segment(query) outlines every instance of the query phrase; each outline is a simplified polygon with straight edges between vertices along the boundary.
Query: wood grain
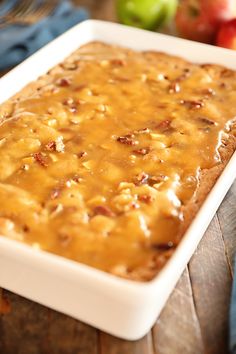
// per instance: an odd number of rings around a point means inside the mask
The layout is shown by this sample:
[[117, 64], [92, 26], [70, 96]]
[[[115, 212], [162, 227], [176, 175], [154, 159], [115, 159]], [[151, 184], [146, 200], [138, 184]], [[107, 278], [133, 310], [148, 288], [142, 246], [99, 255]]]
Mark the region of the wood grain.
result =
[[232, 279], [225, 252], [225, 248], [217, 216], [215, 216], [197, 250], [190, 261], [189, 266], [190, 277], [193, 291], [193, 297], [195, 305], [203, 339], [205, 351], [210, 354], [223, 354], [227, 353], [228, 334], [228, 316]]
[[222, 204], [217, 213], [219, 223], [221, 230], [224, 243], [227, 260], [230, 268], [231, 274], [233, 274], [234, 257], [236, 249], [236, 181], [230, 190], [227, 194]]
[[0, 354], [77, 354], [81, 353], [92, 354], [97, 354], [98, 350], [97, 342], [98, 334], [97, 330], [89, 326], [57, 312], [6, 291], [3, 292], [7, 297], [11, 307], [11, 312], [6, 315], [1, 315], [0, 326]]
[[139, 354], [143, 353], [154, 354], [153, 347], [152, 336], [151, 332], [146, 336], [140, 340], [134, 342], [122, 340], [114, 337], [102, 332], [100, 332], [100, 353], [103, 354]]
[[203, 353], [203, 347], [202, 336], [197, 316], [195, 310], [192, 294], [192, 290], [189, 276], [188, 267], [184, 272], [172, 294], [166, 306], [162, 312], [161, 315], [153, 329], [154, 347], [156, 353], [161, 354], [177, 353], [194, 354]]

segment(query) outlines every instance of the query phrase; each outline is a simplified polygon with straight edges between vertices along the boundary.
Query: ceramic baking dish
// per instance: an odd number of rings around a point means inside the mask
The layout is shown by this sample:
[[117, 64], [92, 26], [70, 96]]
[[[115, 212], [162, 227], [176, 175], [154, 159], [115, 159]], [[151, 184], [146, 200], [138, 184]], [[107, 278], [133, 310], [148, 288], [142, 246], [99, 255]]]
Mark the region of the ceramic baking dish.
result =
[[[171, 259], [156, 277], [152, 281], [145, 283], [122, 279], [90, 267], [43, 251], [37, 250], [18, 242], [0, 236], [0, 286], [14, 292], [85, 322], [119, 337], [131, 340], [137, 339], [146, 334], [154, 323], [181, 274], [230, 186], [236, 176], [236, 153], [235, 153], [199, 211]], [[109, 43], [128, 47], [138, 50], [157, 50], [183, 57], [193, 62], [208, 62], [222, 64], [236, 70], [236, 52], [231, 51], [158, 34], [127, 27], [112, 23], [90, 20], [76, 26], [60, 37], [39, 51], [0, 80], [0, 103], [6, 100], [28, 83], [62, 60], [81, 45], [94, 40], [99, 40]]]

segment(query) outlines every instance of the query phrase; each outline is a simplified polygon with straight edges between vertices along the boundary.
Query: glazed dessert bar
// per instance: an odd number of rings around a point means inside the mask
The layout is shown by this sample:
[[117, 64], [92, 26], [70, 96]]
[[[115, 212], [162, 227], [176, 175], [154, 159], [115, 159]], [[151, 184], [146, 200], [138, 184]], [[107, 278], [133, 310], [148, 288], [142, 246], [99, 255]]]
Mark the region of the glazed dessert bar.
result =
[[62, 63], [53, 68], [46, 74], [28, 85], [16, 95], [0, 106], [0, 236], [11, 238], [28, 244], [35, 248], [51, 252], [125, 278], [141, 281], [147, 281], [153, 278], [171, 256], [204, 200], [235, 150], [236, 144], [236, 72], [218, 65], [197, 65], [176, 57], [157, 52], [138, 52], [98, 42], [92, 42], [81, 47]]

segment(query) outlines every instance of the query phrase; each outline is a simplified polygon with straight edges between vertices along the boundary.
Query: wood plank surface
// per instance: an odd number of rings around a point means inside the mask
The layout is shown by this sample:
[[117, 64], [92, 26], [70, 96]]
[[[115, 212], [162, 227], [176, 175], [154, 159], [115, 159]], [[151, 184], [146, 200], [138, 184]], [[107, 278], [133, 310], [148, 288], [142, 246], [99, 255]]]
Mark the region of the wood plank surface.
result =
[[187, 267], [169, 299], [167, 306], [163, 310], [161, 315], [153, 329], [154, 348], [156, 353], [164, 354], [175, 353], [195, 354], [199, 353], [203, 353], [203, 344], [201, 331], [196, 312], [192, 291], [188, 268]]
[[[106, 334], [78, 321], [2, 289], [0, 289], [0, 354], [227, 354], [228, 328], [228, 313], [233, 270], [233, 261], [236, 248], [236, 181], [223, 202], [202, 240], [198, 248], [170, 297], [166, 305], [152, 330], [143, 339], [133, 342], [125, 341]], [[90, 10], [92, 18], [116, 21], [114, 0], [75, 0], [76, 3], [85, 6]]]

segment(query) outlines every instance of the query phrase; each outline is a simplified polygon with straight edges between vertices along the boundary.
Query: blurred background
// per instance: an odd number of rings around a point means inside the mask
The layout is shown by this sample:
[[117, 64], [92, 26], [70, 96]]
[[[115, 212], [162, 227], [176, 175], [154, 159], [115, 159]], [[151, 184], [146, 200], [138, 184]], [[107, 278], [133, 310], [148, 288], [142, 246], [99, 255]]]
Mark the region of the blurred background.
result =
[[231, 49], [236, 49], [236, 0], [50, 0], [0, 0], [0, 71], [3, 72], [16, 65], [29, 56], [41, 47], [76, 24], [89, 18], [118, 22], [148, 30], [161, 32]]

